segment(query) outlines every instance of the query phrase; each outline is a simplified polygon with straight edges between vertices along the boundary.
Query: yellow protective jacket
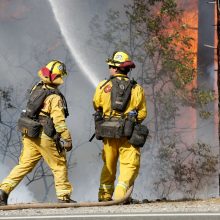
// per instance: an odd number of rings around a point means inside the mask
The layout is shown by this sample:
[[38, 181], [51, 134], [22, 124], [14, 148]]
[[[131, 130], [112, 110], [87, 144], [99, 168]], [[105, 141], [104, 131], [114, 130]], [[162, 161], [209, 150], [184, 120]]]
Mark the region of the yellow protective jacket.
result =
[[[105, 117], [114, 116], [116, 117], [121, 115], [117, 112], [111, 109], [111, 92], [112, 82], [110, 81], [104, 86], [100, 89], [100, 87], [108, 80], [102, 80], [98, 85], [95, 92], [93, 100], [93, 105], [95, 110], [101, 108]], [[138, 114], [137, 117], [138, 122], [141, 122], [146, 118], [147, 114], [146, 100], [143, 88], [138, 84], [136, 84], [132, 89], [131, 94], [131, 98], [128, 104], [124, 113], [125, 115], [129, 112], [136, 109]], [[116, 74], [117, 77], [124, 76], [121, 74]], [[123, 78], [127, 81], [129, 79]]]
[[[62, 98], [59, 95], [55, 94], [50, 94], [45, 100], [43, 106], [39, 115], [45, 116], [45, 115], [49, 114], [53, 121], [56, 132], [60, 134], [62, 139], [66, 141], [71, 141], [71, 135], [67, 127], [65, 119], [65, 115], [64, 111]], [[52, 138], [48, 137], [42, 130], [42, 135], [41, 133], [40, 138], [43, 138], [50, 139]], [[47, 88], [50, 89], [54, 89], [54, 88], [47, 85]], [[44, 84], [43, 89], [45, 86]]]

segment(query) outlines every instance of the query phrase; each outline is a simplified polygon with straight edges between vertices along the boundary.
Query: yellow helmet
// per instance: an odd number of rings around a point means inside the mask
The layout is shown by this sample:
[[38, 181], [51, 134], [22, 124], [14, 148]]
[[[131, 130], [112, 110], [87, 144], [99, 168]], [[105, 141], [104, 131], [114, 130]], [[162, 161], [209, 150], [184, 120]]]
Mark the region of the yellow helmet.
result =
[[63, 84], [63, 78], [66, 74], [67, 76], [66, 68], [65, 64], [60, 61], [56, 60], [51, 60], [46, 66], [41, 68], [38, 72], [39, 77], [43, 80], [44, 83], [50, 84], [59, 85]]
[[109, 66], [114, 66], [122, 68], [135, 68], [135, 66], [134, 62], [130, 60], [129, 55], [124, 52], [121, 51], [117, 51], [113, 53], [112, 57], [107, 59], [106, 61]]

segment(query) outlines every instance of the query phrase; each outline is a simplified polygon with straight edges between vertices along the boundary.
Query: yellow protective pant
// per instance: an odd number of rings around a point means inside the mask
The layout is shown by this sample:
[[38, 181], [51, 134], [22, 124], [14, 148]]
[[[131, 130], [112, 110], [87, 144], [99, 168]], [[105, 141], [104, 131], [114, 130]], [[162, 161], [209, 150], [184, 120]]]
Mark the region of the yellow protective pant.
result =
[[51, 169], [54, 176], [55, 186], [57, 197], [59, 200], [71, 195], [72, 189], [71, 185], [68, 179], [66, 156], [64, 151], [60, 156], [56, 148], [55, 142], [51, 139], [34, 138], [24, 137], [23, 140], [23, 149], [21, 153], [18, 165], [14, 167], [8, 176], [4, 179], [0, 185], [0, 188], [8, 194], [15, 188], [24, 177], [27, 174], [32, 171], [32, 170], [40, 159], [43, 157], [45, 161]]
[[[124, 197], [128, 189], [134, 182], [138, 174], [140, 166], [140, 149], [134, 147], [128, 142], [127, 138], [115, 139], [108, 138], [104, 138], [104, 148], [102, 154], [104, 165], [102, 169], [100, 180], [100, 185], [98, 197], [100, 202], [101, 201], [111, 200], [114, 192], [114, 200], [120, 199]], [[120, 164], [120, 171], [117, 184], [114, 190], [114, 182], [116, 178], [117, 165], [118, 157]]]

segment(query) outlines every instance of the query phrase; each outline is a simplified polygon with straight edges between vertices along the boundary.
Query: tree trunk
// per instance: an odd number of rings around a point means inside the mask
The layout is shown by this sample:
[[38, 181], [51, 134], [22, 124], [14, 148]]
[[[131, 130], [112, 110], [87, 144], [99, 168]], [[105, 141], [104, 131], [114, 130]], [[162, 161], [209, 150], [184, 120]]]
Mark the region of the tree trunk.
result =
[[[215, 0], [217, 1], [217, 5], [216, 9], [217, 13], [217, 78], [218, 94], [218, 110], [219, 112], [220, 106], [220, 67], [219, 69], [220, 65], [220, 60], [219, 56], [220, 52], [220, 41], [219, 43], [220, 37], [220, 9], [219, 0]], [[218, 123], [219, 124], [218, 128], [219, 140], [219, 144], [220, 142], [220, 120], [218, 119], [219, 120]], [[219, 196], [220, 194], [220, 167], [219, 169]], [[220, 113], [218, 112], [219, 117], [220, 115]], [[220, 156], [220, 151], [219, 154]]]

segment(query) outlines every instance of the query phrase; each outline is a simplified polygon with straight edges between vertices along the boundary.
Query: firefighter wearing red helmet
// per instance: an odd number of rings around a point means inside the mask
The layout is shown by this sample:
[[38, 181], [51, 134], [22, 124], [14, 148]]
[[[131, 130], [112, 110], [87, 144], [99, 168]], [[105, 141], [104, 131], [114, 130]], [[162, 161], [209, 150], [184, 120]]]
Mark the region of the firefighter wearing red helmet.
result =
[[[7, 205], [8, 196], [13, 189], [18, 185], [25, 175], [32, 171], [32, 170], [40, 159], [43, 158], [51, 170], [54, 176], [56, 194], [59, 202], [75, 202], [69, 198], [73, 189], [68, 179], [66, 152], [72, 149], [72, 141], [70, 132], [67, 127], [65, 119], [68, 115], [68, 111], [65, 98], [59, 90], [58, 86], [64, 83], [63, 77], [67, 74], [65, 64], [57, 60], [53, 60], [37, 72], [41, 80], [38, 84], [34, 86], [30, 94], [26, 109], [22, 116], [18, 122], [18, 126], [22, 133], [23, 137], [23, 148], [18, 165], [14, 167], [10, 173], [0, 184], [0, 205]], [[63, 139], [64, 143], [63, 149], [59, 143], [59, 139]]]
[[[148, 132], [147, 128], [140, 124], [146, 118], [147, 114], [146, 101], [143, 88], [135, 81], [130, 79], [127, 75], [132, 68], [135, 68], [135, 64], [129, 57], [127, 53], [120, 51], [116, 51], [112, 56], [112, 57], [106, 60], [109, 67], [110, 78], [99, 83], [96, 89], [93, 100], [94, 109], [96, 110], [95, 117], [95, 135], [98, 140], [102, 140], [104, 145], [102, 153], [102, 156], [104, 164], [101, 173], [100, 180], [100, 184], [98, 196], [99, 201], [108, 201], [113, 199], [116, 200], [124, 197], [129, 187], [134, 184], [134, 182], [138, 174], [140, 165], [140, 149], [145, 143]], [[118, 158], [120, 171], [116, 187], [114, 185], [116, 179], [117, 165]], [[139, 132], [140, 129], [142, 133]]]

